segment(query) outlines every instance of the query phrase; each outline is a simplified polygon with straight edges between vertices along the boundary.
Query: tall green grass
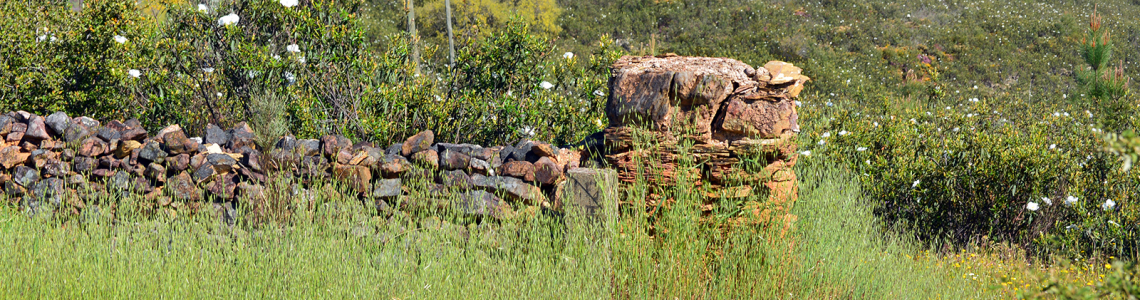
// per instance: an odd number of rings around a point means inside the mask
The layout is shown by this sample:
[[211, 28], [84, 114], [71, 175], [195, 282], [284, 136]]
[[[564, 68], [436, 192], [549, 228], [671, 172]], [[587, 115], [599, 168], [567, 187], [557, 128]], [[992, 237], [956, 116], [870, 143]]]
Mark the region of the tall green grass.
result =
[[369, 209], [353, 199], [319, 199], [313, 210], [298, 214], [290, 224], [226, 225], [210, 213], [174, 218], [121, 215], [114, 220], [107, 214], [73, 218], [31, 218], [11, 206], [0, 210], [0, 272], [3, 298], [438, 298], [810, 299], [833, 298], [899, 299], [933, 298], [966, 299], [999, 297], [981, 285], [963, 278], [956, 269], [939, 267], [937, 260], [915, 259], [922, 254], [910, 240], [883, 233], [851, 173], [841, 168], [808, 160], [800, 166], [801, 196], [793, 212], [800, 217], [795, 230], [781, 237], [776, 230], [763, 227], [723, 227], [716, 220], [702, 219], [698, 207], [683, 204], [705, 196], [694, 186], [657, 189], [638, 184], [625, 191], [626, 201], [654, 192], [671, 194], [678, 202], [654, 217], [630, 216], [645, 207], [635, 205], [612, 227], [586, 223], [583, 219], [544, 213], [500, 222], [488, 221], [463, 226], [465, 219], [445, 213], [399, 213], [387, 218], [365, 213]]

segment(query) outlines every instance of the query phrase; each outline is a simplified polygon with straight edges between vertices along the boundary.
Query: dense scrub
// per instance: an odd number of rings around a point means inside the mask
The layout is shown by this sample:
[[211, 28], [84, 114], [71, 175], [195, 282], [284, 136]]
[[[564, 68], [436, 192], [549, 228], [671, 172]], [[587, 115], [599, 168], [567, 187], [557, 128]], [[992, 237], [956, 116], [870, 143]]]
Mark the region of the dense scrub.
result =
[[[104, 118], [138, 117], [150, 126], [172, 122], [196, 124], [254, 118], [303, 137], [335, 132], [387, 143], [421, 129], [434, 129], [443, 140], [497, 144], [528, 135], [562, 144], [576, 142], [605, 123], [601, 110], [609, 64], [619, 55], [666, 53], [733, 57], [754, 65], [774, 58], [794, 62], [811, 78], [801, 109], [803, 156], [844, 162], [853, 172], [889, 227], [904, 229], [930, 244], [996, 241], [1016, 243], [1038, 256], [1137, 258], [1138, 211], [1134, 205], [1138, 176], [1123, 169], [1119, 158], [1104, 151], [1106, 134], [1135, 129], [1137, 96], [1095, 98], [1078, 80], [1086, 65], [1080, 46], [1089, 41], [1088, 22], [1094, 3], [962, 1], [885, 2], [860, 0], [808, 2], [727, 0], [721, 1], [560, 1], [559, 30], [532, 30], [524, 17], [461, 36], [455, 68], [448, 67], [439, 32], [423, 32], [421, 72], [416, 74], [411, 37], [398, 33], [405, 23], [397, 1], [356, 2], [306, 1], [289, 9], [276, 1], [224, 2], [200, 12], [195, 5], [169, 4], [162, 18], [139, 13], [132, 1], [89, 1], [89, 9], [73, 12], [47, 2], [3, 2], [0, 56], [0, 110], [24, 109], [45, 115], [57, 109]], [[1106, 65], [1121, 67], [1121, 76], [1136, 78], [1140, 48], [1140, 7], [1129, 1], [1101, 1], [1102, 25], [1115, 40], [1115, 58]], [[230, 11], [242, 18], [234, 25], [218, 25]]]

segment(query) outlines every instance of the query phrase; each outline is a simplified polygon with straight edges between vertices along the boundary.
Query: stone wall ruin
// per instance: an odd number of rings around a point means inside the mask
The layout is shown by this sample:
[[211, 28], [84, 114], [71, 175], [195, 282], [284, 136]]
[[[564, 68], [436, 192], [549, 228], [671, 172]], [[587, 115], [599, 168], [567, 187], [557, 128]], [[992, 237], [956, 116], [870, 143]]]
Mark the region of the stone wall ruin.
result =
[[[797, 190], [795, 177], [797, 117], [794, 101], [808, 78], [799, 74], [801, 69], [783, 62], [770, 62], [758, 69], [732, 59], [676, 56], [648, 57], [626, 56], [614, 63], [606, 112], [611, 124], [591, 138], [605, 147], [561, 147], [528, 139], [507, 146], [437, 143], [432, 131], [423, 131], [402, 142], [384, 147], [331, 134], [317, 139], [299, 139], [286, 135], [264, 149], [255, 143], [255, 131], [243, 122], [227, 130], [210, 123], [200, 137], [191, 137], [178, 124], [153, 133], [145, 131], [137, 120], [101, 122], [87, 117], [71, 117], [61, 111], [44, 117], [23, 111], [0, 114], [0, 186], [6, 198], [31, 212], [76, 213], [98, 204], [91, 201], [99, 195], [138, 194], [152, 210], [193, 212], [205, 208], [233, 211], [235, 207], [260, 207], [267, 199], [267, 183], [274, 175], [294, 178], [290, 196], [305, 200], [326, 187], [316, 183], [327, 177], [344, 185], [342, 196], [356, 197], [383, 212], [399, 209], [440, 208], [480, 218], [508, 218], [520, 211], [561, 210], [570, 206], [614, 212], [618, 182], [631, 183], [653, 171], [664, 175], [664, 185], [673, 179], [676, 155], [691, 155], [704, 165], [697, 177], [711, 185], [710, 202], [721, 197], [742, 197], [758, 192], [767, 194], [768, 207], [754, 206], [751, 211], [762, 219], [785, 212], [795, 202]], [[637, 149], [633, 139], [634, 126], [647, 127], [659, 141], [652, 149]], [[744, 170], [736, 166], [745, 157], [758, 157], [765, 165], [757, 170]], [[425, 190], [409, 198], [409, 180], [422, 180]], [[682, 137], [697, 141], [685, 154], [674, 146]], [[659, 164], [649, 169], [635, 162], [652, 155]], [[580, 167], [599, 158], [613, 169]]]

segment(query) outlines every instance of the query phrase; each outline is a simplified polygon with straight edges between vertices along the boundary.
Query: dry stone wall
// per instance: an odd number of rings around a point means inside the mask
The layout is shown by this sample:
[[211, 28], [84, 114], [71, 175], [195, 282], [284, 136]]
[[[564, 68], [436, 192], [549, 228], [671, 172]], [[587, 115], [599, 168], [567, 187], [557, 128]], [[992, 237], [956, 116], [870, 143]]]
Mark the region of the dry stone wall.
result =
[[[675, 162], [677, 155], [691, 155], [704, 167], [695, 177], [713, 185], [704, 208], [711, 209], [711, 203], [723, 197], [736, 198], [762, 192], [768, 195], [767, 203], [754, 203], [747, 209], [764, 220], [770, 216], [783, 215], [790, 209], [798, 195], [793, 167], [797, 159], [795, 135], [799, 131], [795, 100], [809, 78], [800, 74], [802, 70], [789, 63], [772, 61], [757, 69], [734, 59], [666, 55], [662, 56], [625, 56], [612, 65], [611, 90], [606, 109], [610, 124], [603, 132], [606, 148], [605, 159], [617, 169], [619, 178], [624, 182], [632, 182], [640, 178], [655, 182], [660, 174], [661, 184], [668, 184], [677, 177]], [[630, 125], [641, 125], [651, 130], [653, 149], [637, 149], [634, 135], [636, 131]], [[762, 165], [752, 170], [738, 167], [744, 157], [756, 158]], [[684, 153], [676, 148], [680, 138], [691, 138], [696, 144]], [[645, 166], [643, 162], [656, 162], [651, 166]]]
[[[45, 117], [21, 111], [0, 115], [0, 168], [0, 186], [9, 200], [33, 211], [77, 213], [88, 207], [97, 195], [132, 193], [140, 196], [156, 208], [197, 209], [208, 203], [218, 207], [259, 207], [267, 198], [266, 184], [274, 175], [295, 178], [292, 195], [304, 198], [314, 196], [322, 179], [332, 179], [347, 187], [339, 194], [372, 203], [380, 210], [430, 208], [450, 209], [476, 217], [503, 218], [522, 210], [550, 209], [561, 210], [563, 195], [602, 195], [594, 183], [598, 178], [615, 175], [604, 170], [577, 168], [581, 157], [578, 152], [527, 139], [513, 146], [484, 147], [479, 145], [435, 143], [433, 131], [424, 131], [400, 143], [380, 148], [366, 142], [354, 142], [342, 136], [329, 135], [318, 139], [298, 139], [287, 135], [263, 150], [256, 144], [254, 131], [245, 122], [227, 130], [211, 124], [203, 131], [204, 137], [190, 137], [179, 125], [171, 125], [154, 134], [143, 130], [137, 120], [101, 122], [87, 117], [72, 118], [61, 112]], [[566, 200], [590, 210], [599, 209], [599, 199]], [[421, 197], [409, 198], [409, 180], [420, 181]]]
[[[0, 114], [0, 187], [8, 200], [34, 212], [77, 213], [100, 204], [93, 201], [101, 195], [137, 194], [152, 208], [196, 211], [200, 208], [264, 207], [274, 191], [266, 189], [272, 178], [288, 178], [290, 196], [307, 199], [327, 188], [324, 179], [340, 182], [345, 188], [335, 193], [370, 203], [379, 210], [446, 209], [481, 218], [505, 218], [520, 211], [559, 210], [572, 206], [609, 216], [614, 215], [619, 181], [629, 183], [644, 177], [653, 183], [668, 184], [677, 178], [676, 157], [690, 155], [704, 166], [696, 176], [701, 184], [711, 184], [706, 209], [722, 197], [744, 197], [762, 191], [768, 200], [745, 208], [762, 218], [785, 215], [798, 195], [795, 178], [797, 117], [794, 101], [808, 79], [794, 65], [772, 61], [757, 69], [734, 59], [668, 56], [623, 57], [613, 65], [606, 111], [611, 126], [582, 143], [588, 146], [565, 148], [529, 139], [507, 146], [437, 143], [432, 131], [424, 131], [394, 145], [380, 146], [331, 135], [312, 140], [283, 136], [272, 145], [257, 145], [254, 130], [243, 122], [226, 130], [210, 123], [196, 138], [175, 124], [151, 134], [137, 120], [101, 122], [87, 117], [71, 117], [61, 111], [44, 117], [22, 111]], [[646, 150], [635, 145], [635, 128], [649, 128], [655, 146]], [[745, 157], [756, 158], [763, 166], [753, 169], [738, 167]], [[685, 137], [696, 141], [696, 145], [681, 152], [676, 144]], [[609, 169], [580, 168], [586, 162], [599, 163]]]

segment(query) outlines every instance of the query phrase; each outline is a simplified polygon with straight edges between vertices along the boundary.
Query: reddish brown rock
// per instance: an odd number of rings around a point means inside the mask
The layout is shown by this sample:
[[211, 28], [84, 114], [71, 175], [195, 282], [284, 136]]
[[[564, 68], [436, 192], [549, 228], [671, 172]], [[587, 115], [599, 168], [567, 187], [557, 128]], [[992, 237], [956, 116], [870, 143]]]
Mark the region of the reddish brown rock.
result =
[[21, 152], [19, 146], [11, 146], [0, 149], [0, 164], [6, 169], [11, 169], [16, 166], [25, 164], [30, 156], [30, 154]]
[[525, 180], [526, 181], [531, 182], [535, 181], [535, 167], [532, 163], [525, 161], [516, 161], [518, 160], [509, 162], [503, 164], [500, 169], [500, 174], [506, 176], [510, 176]]
[[787, 130], [792, 130], [791, 116], [795, 113], [794, 102], [790, 100], [784, 100], [777, 102], [762, 100], [747, 102], [737, 99], [731, 99], [725, 106], [723, 120], [718, 124], [713, 124], [721, 131], [714, 135], [726, 139], [733, 139], [743, 137], [768, 138], [777, 138]]
[[406, 157], [409, 157], [415, 153], [422, 152], [429, 149], [434, 142], [434, 132], [430, 130], [426, 130], [408, 138], [401, 146], [401, 154]]
[[351, 150], [352, 144], [346, 137], [339, 135], [328, 135], [321, 137], [321, 147], [323, 152], [326, 157], [333, 158], [340, 152], [346, 149]]
[[197, 189], [194, 181], [188, 173], [184, 172], [180, 172], [179, 174], [169, 178], [167, 183], [164, 187], [168, 194], [176, 199], [195, 202], [201, 199], [200, 193]]
[[558, 148], [554, 147], [547, 143], [543, 143], [537, 142], [532, 145], [531, 149], [531, 153], [533, 153], [538, 156], [543, 157], [552, 157], [556, 156], [558, 152]]
[[439, 160], [440, 158], [439, 166], [445, 170], [462, 170], [467, 168], [471, 158], [466, 154], [446, 149], [439, 153]]
[[336, 178], [345, 182], [359, 195], [365, 195], [371, 191], [371, 185], [372, 175], [369, 169], [363, 166], [345, 165], [339, 165], [334, 168], [333, 174]]
[[408, 160], [401, 156], [392, 154], [394, 155], [385, 155], [376, 165], [377, 169], [384, 178], [396, 178], [413, 167]]
[[50, 139], [51, 137], [48, 133], [48, 129], [46, 124], [44, 122], [44, 118], [40, 116], [35, 116], [28, 120], [27, 127], [25, 134], [25, 138], [29, 138], [34, 140], [38, 142], [39, 141]]
[[421, 166], [433, 168], [439, 168], [439, 158], [438, 153], [434, 150], [429, 149], [417, 152], [410, 157], [411, 161]]
[[237, 150], [247, 146], [252, 149], [256, 149], [256, 145], [254, 141], [256, 136], [252, 128], [245, 122], [241, 122], [229, 131], [230, 137], [229, 143], [226, 147], [232, 150]]
[[97, 138], [86, 138], [82, 143], [77, 154], [81, 156], [88, 157], [94, 157], [99, 156], [107, 152], [108, 148], [107, 144], [101, 140]]
[[562, 168], [557, 165], [553, 160], [548, 157], [541, 157], [534, 165], [535, 170], [534, 173], [534, 177], [536, 181], [547, 185], [552, 185], [561, 180], [563, 175]]
[[20, 132], [14, 131], [9, 133], [6, 137], [6, 141], [10, 143], [16, 143], [22, 140], [24, 136], [24, 132]]

